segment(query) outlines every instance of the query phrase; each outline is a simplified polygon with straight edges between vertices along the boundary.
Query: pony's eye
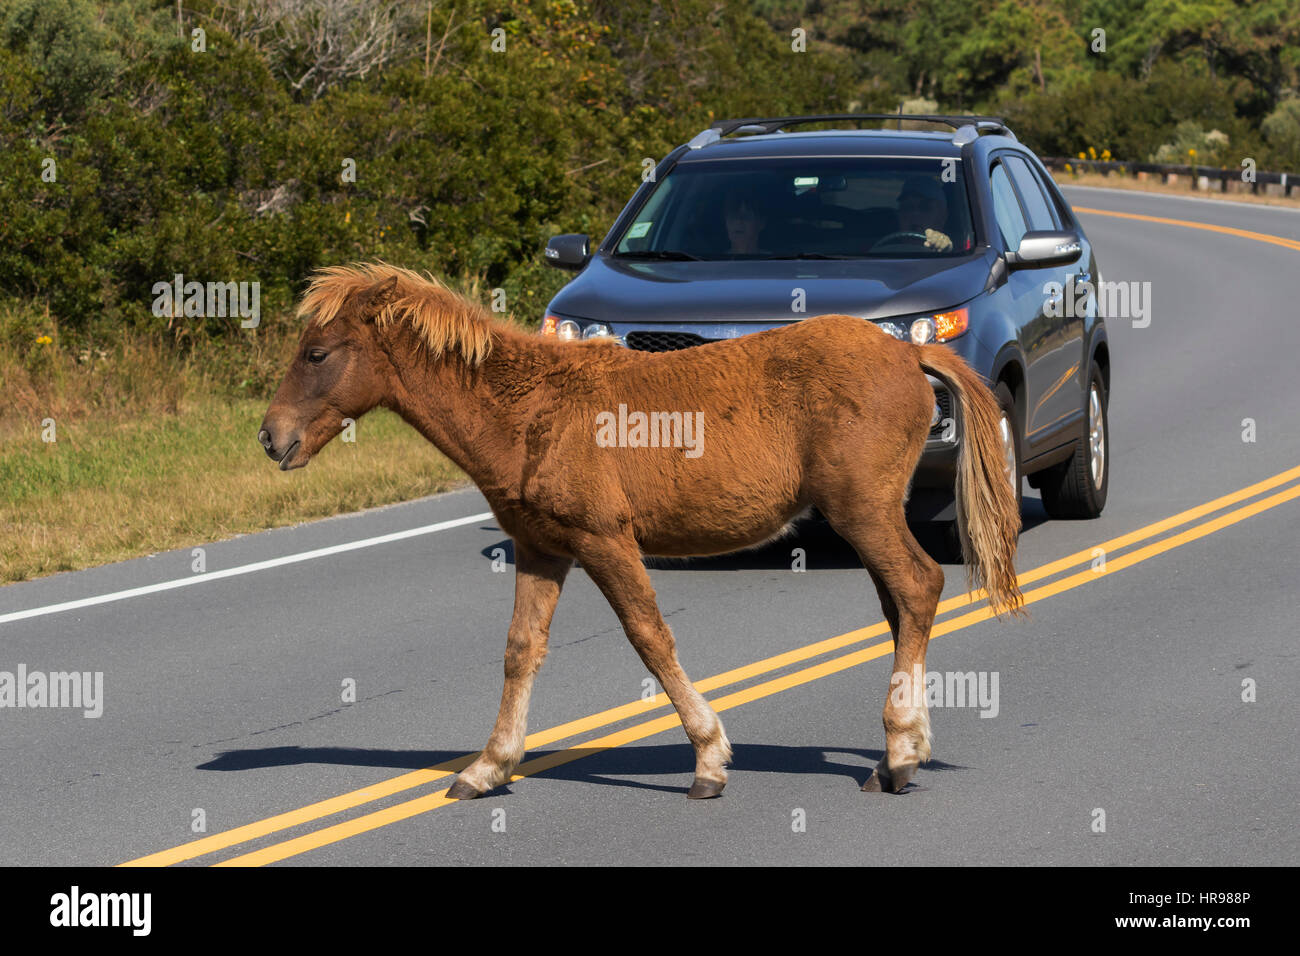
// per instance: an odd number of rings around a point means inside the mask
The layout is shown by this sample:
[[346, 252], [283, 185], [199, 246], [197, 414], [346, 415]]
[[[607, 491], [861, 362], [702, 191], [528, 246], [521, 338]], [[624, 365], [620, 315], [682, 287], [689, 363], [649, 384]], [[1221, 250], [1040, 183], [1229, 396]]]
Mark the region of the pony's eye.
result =
[[307, 358], [309, 362], [313, 364], [319, 364], [324, 361], [328, 354], [324, 349], [313, 349], [309, 351]]

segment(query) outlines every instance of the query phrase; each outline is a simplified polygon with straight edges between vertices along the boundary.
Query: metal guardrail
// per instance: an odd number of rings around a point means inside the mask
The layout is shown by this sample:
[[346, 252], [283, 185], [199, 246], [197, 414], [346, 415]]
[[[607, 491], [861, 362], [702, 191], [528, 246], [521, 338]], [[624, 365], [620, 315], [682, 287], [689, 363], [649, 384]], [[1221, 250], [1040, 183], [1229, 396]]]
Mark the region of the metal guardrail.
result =
[[[1162, 182], [1168, 182], [1170, 175], [1189, 177], [1193, 191], [1201, 177], [1218, 182], [1221, 192], [1228, 192], [1228, 182], [1247, 182], [1241, 179], [1243, 170], [1220, 167], [1134, 162], [1108, 161], [1063, 157], [1039, 157], [1046, 167], [1053, 170], [1062, 170], [1068, 165], [1073, 169], [1086, 172], [1131, 174], [1138, 173], [1159, 174]], [[1285, 196], [1290, 198], [1292, 188], [1300, 184], [1300, 178], [1295, 174], [1255, 170], [1250, 192], [1258, 194], [1260, 185], [1281, 185]]]

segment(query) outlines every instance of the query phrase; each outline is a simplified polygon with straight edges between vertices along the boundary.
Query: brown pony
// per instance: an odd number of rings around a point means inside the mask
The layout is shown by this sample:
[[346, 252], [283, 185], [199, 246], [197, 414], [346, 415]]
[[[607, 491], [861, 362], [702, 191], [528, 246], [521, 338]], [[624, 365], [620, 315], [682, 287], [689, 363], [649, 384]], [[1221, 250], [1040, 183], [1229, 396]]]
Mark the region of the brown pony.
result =
[[[941, 378], [956, 398], [960, 439], [957, 485], [959, 524], [969, 574], [984, 583], [994, 612], [1019, 611], [1022, 603], [1013, 564], [1020, 518], [1003, 468], [996, 399], [966, 363], [945, 346], [904, 343], [858, 317], [822, 315], [773, 330], [674, 352], [643, 354], [606, 341], [562, 342], [513, 329], [437, 283], [404, 269], [376, 263], [324, 269], [313, 277], [298, 314], [310, 316], [296, 355], [262, 423], [258, 441], [283, 470], [302, 467], [351, 420], [379, 405], [394, 410], [470, 476], [515, 544], [516, 597], [505, 657], [505, 687], [498, 717], [484, 750], [450, 788], [452, 798], [474, 798], [507, 781], [524, 754], [525, 724], [533, 679], [546, 654], [550, 622], [566, 576], [576, 558], [607, 598], [635, 649], [674, 705], [697, 756], [691, 798], [717, 797], [725, 785], [731, 748], [719, 718], [682, 670], [642, 557], [712, 555], [753, 547], [782, 534], [792, 519], [814, 506], [856, 550], [875, 584], [895, 645], [894, 675], [920, 676], [945, 574], [914, 539], [904, 520], [904, 502], [931, 425], [934, 395], [925, 373]], [[932, 751], [925, 701], [890, 693], [883, 710], [887, 752], [863, 789], [899, 791]]]

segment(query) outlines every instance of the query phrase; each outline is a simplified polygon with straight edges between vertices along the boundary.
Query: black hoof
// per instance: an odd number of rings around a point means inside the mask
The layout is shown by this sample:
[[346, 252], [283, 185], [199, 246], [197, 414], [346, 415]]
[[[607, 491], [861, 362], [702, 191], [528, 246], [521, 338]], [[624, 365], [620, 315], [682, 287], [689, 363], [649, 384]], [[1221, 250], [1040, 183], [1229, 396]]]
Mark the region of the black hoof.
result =
[[897, 794], [919, 789], [909, 783], [915, 768], [908, 768], [900, 772], [892, 774], [882, 766], [878, 766], [861, 788], [865, 792], [885, 792]]
[[687, 795], [691, 799], [708, 799], [720, 796], [726, 783], [724, 782], [697, 779], [693, 784]]
[[462, 779], [458, 778], [454, 784], [449, 789], [447, 795], [450, 799], [468, 800], [477, 798], [480, 794], [474, 787]]
[[916, 766], [910, 766], [898, 771], [891, 772], [890, 779], [892, 786], [892, 792], [896, 794], [904, 792], [909, 786], [912, 777], [916, 770]]
[[861, 787], [861, 790], [865, 792], [891, 792], [890, 778], [887, 772], [878, 767]]

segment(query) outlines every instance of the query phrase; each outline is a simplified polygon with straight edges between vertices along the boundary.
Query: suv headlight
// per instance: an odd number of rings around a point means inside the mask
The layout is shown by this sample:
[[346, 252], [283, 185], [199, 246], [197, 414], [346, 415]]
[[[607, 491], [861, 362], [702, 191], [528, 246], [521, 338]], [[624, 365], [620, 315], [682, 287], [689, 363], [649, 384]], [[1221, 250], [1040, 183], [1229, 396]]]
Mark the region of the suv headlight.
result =
[[968, 309], [962, 308], [951, 311], [910, 319], [897, 319], [883, 320], [876, 323], [882, 329], [900, 340], [923, 344], [934, 342], [945, 342], [955, 338], [967, 330], [969, 323]]
[[610, 327], [605, 323], [563, 318], [548, 312], [544, 317], [540, 331], [542, 336], [552, 336], [561, 341], [570, 341], [603, 338], [608, 338], [620, 344], [624, 344], [622, 338], [614, 334]]

